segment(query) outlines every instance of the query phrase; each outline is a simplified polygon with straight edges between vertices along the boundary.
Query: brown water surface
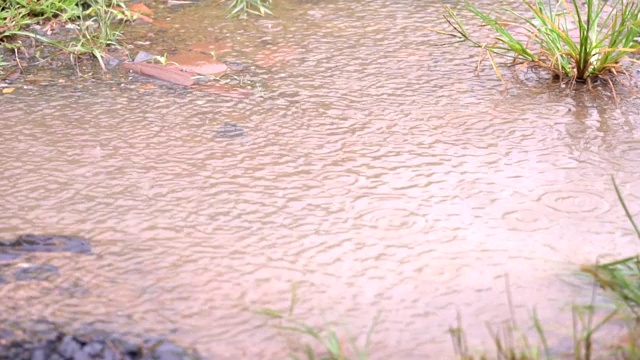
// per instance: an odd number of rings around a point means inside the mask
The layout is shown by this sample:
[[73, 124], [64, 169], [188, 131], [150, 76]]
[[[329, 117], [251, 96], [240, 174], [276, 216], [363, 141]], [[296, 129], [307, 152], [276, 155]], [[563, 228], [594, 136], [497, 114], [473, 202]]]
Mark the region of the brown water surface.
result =
[[[378, 310], [382, 315], [373, 337], [373, 359], [438, 359], [452, 357], [447, 332], [458, 308], [474, 344], [485, 339], [484, 320], [499, 321], [508, 317], [503, 274], [509, 273], [517, 313], [526, 320], [527, 309], [535, 305], [550, 333], [568, 337], [568, 304], [588, 301], [588, 282], [574, 275], [577, 265], [602, 254], [623, 255], [639, 249], [610, 184], [610, 175], [615, 175], [634, 214], [640, 213], [640, 102], [622, 88], [620, 105], [584, 89], [568, 90], [526, 73], [506, 91], [489, 67], [474, 75], [476, 52], [463, 45], [437, 46], [449, 39], [428, 31], [442, 24], [440, 1], [287, 1], [276, 8], [277, 18], [226, 21], [217, 1], [155, 11], [169, 27], [130, 30], [154, 32], [147, 50], [157, 51], [225, 48], [218, 58], [244, 68], [242, 74], [259, 86], [254, 97], [234, 99], [164, 85], [145, 90], [113, 80], [93, 81], [78, 89], [74, 84], [25, 88], [0, 98], [0, 238], [11, 238], [21, 233], [57, 233], [87, 236], [96, 255], [34, 254], [23, 261], [57, 265], [63, 275], [49, 283], [23, 282], [0, 285], [0, 318], [46, 318], [73, 325], [91, 321], [127, 331], [168, 334], [219, 359], [281, 359], [285, 351], [281, 336], [248, 310], [266, 307], [287, 309], [292, 283], [298, 283], [298, 317], [317, 325], [326, 320], [345, 321], [353, 333], [364, 333]], [[226, 123], [242, 128], [241, 136], [219, 136]]]

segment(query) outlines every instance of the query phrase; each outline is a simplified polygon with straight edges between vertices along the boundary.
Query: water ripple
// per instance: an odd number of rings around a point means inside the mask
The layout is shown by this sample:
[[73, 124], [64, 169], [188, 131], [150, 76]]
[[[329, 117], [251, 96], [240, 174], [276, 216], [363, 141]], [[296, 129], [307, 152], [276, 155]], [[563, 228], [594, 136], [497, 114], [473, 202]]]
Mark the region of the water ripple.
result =
[[[73, 324], [89, 321], [110, 323], [121, 331], [169, 333], [217, 358], [286, 358], [279, 335], [248, 309], [289, 307], [291, 283], [297, 283], [300, 301], [295, 313], [306, 321], [345, 320], [354, 333], [365, 333], [376, 311], [384, 313], [372, 342], [378, 358], [448, 358], [451, 350], [446, 332], [459, 305], [470, 325], [503, 316], [508, 309], [495, 305], [505, 297], [503, 273], [512, 275], [520, 306], [540, 309], [541, 322], [555, 326], [572, 290], [549, 279], [567, 271], [564, 264], [592, 259], [601, 252], [634, 251], [630, 229], [613, 192], [609, 175], [615, 174], [634, 214], [640, 212], [638, 194], [638, 99], [623, 98], [619, 109], [587, 92], [571, 92], [550, 82], [512, 81], [507, 89], [488, 67], [474, 74], [478, 53], [463, 45], [433, 46], [447, 40], [428, 29], [443, 25], [441, 6], [433, 2], [374, 1], [364, 6], [359, 2], [281, 0], [277, 20], [226, 21], [223, 9], [204, 2], [163, 13], [174, 24], [161, 35], [187, 48], [195, 43], [228, 44], [232, 49], [215, 55], [242, 65], [241, 76], [260, 89], [255, 97], [237, 101], [161, 84], [145, 91], [129, 80], [97, 80], [77, 92], [71, 83], [44, 88], [26, 88], [3, 98], [0, 120], [0, 238], [9, 238], [23, 232], [76, 234], [91, 238], [94, 256], [33, 255], [25, 262], [58, 266], [61, 275], [46, 284], [14, 283], [0, 285], [0, 319], [7, 314], [27, 319], [46, 316]], [[225, 123], [244, 131], [231, 140], [214, 136]], [[174, 45], [153, 39], [154, 52], [172, 51]], [[479, 1], [483, 7], [503, 6], [505, 2]], [[472, 339], [485, 336], [479, 329]]]

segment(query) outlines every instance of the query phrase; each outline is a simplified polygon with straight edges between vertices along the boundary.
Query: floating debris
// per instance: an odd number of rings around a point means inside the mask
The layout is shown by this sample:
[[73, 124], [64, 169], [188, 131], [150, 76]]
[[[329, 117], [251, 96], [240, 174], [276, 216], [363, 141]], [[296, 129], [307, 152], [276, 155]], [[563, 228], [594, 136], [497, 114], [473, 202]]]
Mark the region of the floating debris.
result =
[[139, 63], [146, 62], [155, 58], [157, 56], [143, 51], [139, 51], [135, 58], [133, 62], [135, 64]]
[[180, 52], [168, 58], [168, 61], [177, 64], [175, 65], [171, 65], [183, 71], [192, 72], [199, 74], [219, 76], [226, 72], [227, 66], [223, 63], [217, 60], [210, 54], [205, 55], [199, 52], [188, 51], [190, 52]]
[[187, 86], [193, 85], [195, 82], [192, 76], [197, 76], [197, 73], [183, 71], [177, 68], [152, 64], [142, 63], [126, 63], [121, 66], [125, 70], [135, 72], [139, 74], [149, 76], [161, 80], [180, 85]]

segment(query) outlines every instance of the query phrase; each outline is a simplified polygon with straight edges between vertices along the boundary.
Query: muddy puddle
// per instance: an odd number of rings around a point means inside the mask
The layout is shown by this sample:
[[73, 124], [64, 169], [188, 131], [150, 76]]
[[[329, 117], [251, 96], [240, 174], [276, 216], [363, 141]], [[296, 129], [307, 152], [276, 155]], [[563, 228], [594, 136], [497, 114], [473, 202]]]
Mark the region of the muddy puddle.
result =
[[297, 283], [299, 303], [295, 314], [313, 325], [332, 320], [347, 321], [351, 332], [364, 334], [378, 311], [382, 314], [372, 340], [372, 359], [441, 359], [453, 356], [447, 332], [459, 311], [474, 346], [487, 342], [484, 322], [508, 319], [504, 274], [509, 274], [516, 312], [524, 321], [534, 305], [551, 338], [570, 339], [570, 303], [589, 301], [589, 281], [576, 275], [577, 266], [602, 254], [626, 255], [639, 249], [609, 180], [615, 175], [633, 213], [640, 213], [640, 101], [622, 90], [619, 105], [584, 90], [569, 91], [525, 76], [505, 91], [488, 66], [474, 76], [476, 53], [463, 45], [437, 46], [447, 39], [428, 31], [443, 24], [438, 1], [286, 1], [274, 9], [278, 16], [241, 22], [226, 20], [218, 1], [155, 9], [155, 19], [167, 26], [144, 25], [128, 31], [138, 49], [152, 52], [209, 51], [252, 85], [252, 96], [236, 98], [130, 77], [30, 86], [0, 97], [0, 240], [24, 233], [60, 233], [90, 238], [93, 254], [79, 257], [68, 253], [28, 254], [20, 262], [55, 265], [61, 275], [44, 282], [10, 282], [0, 285], [0, 318], [52, 319], [72, 325], [89, 322], [138, 333], [165, 334], [216, 359], [284, 359], [286, 340], [250, 310], [268, 307], [287, 310], [292, 283]]

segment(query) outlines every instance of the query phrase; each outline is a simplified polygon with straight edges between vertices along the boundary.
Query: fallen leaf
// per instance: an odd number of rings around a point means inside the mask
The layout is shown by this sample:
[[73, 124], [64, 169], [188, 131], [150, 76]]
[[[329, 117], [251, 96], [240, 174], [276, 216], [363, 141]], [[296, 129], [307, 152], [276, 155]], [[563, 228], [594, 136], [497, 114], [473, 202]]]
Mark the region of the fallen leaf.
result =
[[195, 83], [192, 77], [198, 75], [194, 72], [182, 71], [177, 68], [145, 63], [126, 63], [122, 65], [123, 70], [132, 71], [142, 75], [153, 77], [157, 79], [180, 85], [189, 86]]
[[179, 53], [168, 58], [167, 61], [178, 64], [172, 66], [180, 69], [206, 75], [221, 75], [227, 70], [227, 66], [223, 63], [217, 60], [210, 55], [206, 55], [194, 52], [185, 52]]
[[[115, 5], [114, 10], [124, 13], [127, 11], [131, 14], [136, 18], [149, 23], [154, 23], [153, 19], [143, 14], [144, 11], [140, 11], [135, 9], [135, 5], [140, 5], [145, 6], [142, 4], [135, 4], [130, 7], [126, 9], [126, 10], [120, 7], [116, 6]], [[152, 15], [153, 13], [152, 11], [147, 8], [151, 13]]]
[[145, 22], [150, 23], [154, 23], [154, 20], [151, 18], [145, 15], [137, 13], [136, 16], [139, 19]]
[[152, 15], [155, 13], [144, 4], [142, 3], [137, 3], [129, 6], [128, 5], [128, 9], [136, 12], [141, 14]]
[[14, 92], [15, 88], [4, 88], [3, 90], [2, 88], [2, 93], [5, 94], [9, 94], [13, 92]]

